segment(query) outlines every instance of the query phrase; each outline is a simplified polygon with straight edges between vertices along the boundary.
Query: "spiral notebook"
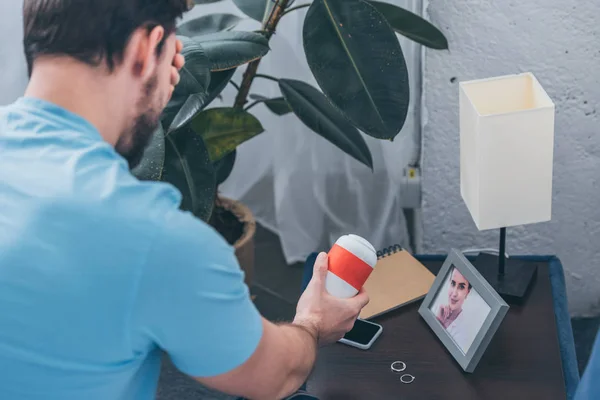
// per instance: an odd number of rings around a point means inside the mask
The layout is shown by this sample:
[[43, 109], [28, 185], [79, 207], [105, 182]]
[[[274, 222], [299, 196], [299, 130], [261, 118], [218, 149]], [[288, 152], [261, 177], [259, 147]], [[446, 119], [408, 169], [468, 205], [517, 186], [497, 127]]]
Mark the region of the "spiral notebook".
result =
[[376, 266], [364, 285], [371, 302], [361, 311], [360, 318], [365, 319], [373, 318], [423, 298], [427, 294], [435, 279], [435, 275], [431, 272], [408, 252], [398, 245], [394, 245], [377, 252], [378, 260]]

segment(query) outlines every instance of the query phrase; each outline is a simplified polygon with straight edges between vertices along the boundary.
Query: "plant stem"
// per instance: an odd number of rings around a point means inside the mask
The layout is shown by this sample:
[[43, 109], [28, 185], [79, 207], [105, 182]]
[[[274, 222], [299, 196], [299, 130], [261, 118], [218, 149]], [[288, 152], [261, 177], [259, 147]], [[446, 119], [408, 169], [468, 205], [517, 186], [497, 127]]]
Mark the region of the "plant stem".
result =
[[233, 80], [230, 80], [229, 83], [233, 86], [239, 91], [240, 90], [240, 86], [236, 84]]
[[279, 82], [279, 79], [273, 77], [268, 75], [262, 74], [257, 73], [256, 75], [255, 73], [255, 77], [260, 78], [262, 78], [270, 80], [275, 82]]
[[245, 111], [247, 111], [256, 105], [265, 101], [266, 100], [257, 100], [251, 103], [251, 104], [244, 108]]
[[[252, 84], [257, 72], [261, 59], [260, 58], [249, 63], [245, 72], [244, 73], [242, 82], [234, 103], [234, 108], [241, 108], [246, 104], [248, 95]], [[262, 29], [267, 40], [269, 40], [275, 31], [276, 27], [282, 16], [289, 0], [277, 0], [272, 10], [270, 15], [263, 24]]]
[[308, 4], [304, 4], [292, 7], [283, 12], [282, 17], [287, 14], [295, 10], [297, 10], [303, 8], [308, 7], [312, 4], [310, 3], [306, 3]]

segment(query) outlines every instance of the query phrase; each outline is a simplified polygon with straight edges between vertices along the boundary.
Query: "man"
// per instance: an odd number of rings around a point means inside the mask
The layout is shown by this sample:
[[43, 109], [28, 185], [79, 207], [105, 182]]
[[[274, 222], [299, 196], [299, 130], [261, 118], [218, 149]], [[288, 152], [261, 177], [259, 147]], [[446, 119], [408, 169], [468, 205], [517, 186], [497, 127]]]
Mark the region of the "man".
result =
[[313, 365], [318, 346], [334, 342], [345, 334], [369, 299], [364, 292], [349, 300], [334, 299], [323, 289], [328, 260], [323, 253], [315, 263], [315, 275], [298, 304], [294, 323], [276, 325], [262, 318], [251, 301], [232, 248], [208, 225], [179, 209], [181, 195], [171, 184], [138, 181], [129, 171], [138, 162], [177, 81], [184, 61], [179, 53], [181, 45], [174, 36], [175, 21], [186, 9], [186, 0], [24, 0], [24, 45], [31, 78], [24, 97], [0, 110], [0, 373], [0, 398], [8, 400], [58, 399], [63, 400], [153, 399], [155, 394], [162, 350], [166, 351], [178, 368], [209, 387], [237, 396], [277, 400], [295, 391], [305, 381]]
[[463, 304], [471, 290], [472, 286], [464, 276], [460, 272], [457, 268], [453, 268], [451, 275], [448, 291], [448, 303], [439, 307], [437, 314], [437, 318], [443, 326], [449, 333], [465, 353], [471, 342], [469, 332], [469, 327], [464, 324]]

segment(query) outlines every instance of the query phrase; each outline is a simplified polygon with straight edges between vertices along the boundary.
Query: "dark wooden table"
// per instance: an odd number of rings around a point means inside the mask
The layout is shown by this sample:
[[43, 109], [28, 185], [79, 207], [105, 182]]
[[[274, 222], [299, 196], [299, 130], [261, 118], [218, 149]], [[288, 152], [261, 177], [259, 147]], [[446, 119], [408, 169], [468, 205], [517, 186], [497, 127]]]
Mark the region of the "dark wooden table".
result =
[[[384, 326], [383, 333], [370, 350], [361, 350], [337, 343], [321, 350], [314, 370], [308, 382], [308, 391], [323, 400], [338, 399], [350, 400], [355, 399], [456, 399], [549, 400], [566, 398], [566, 393], [547, 263], [538, 263], [538, 274], [528, 298], [522, 306], [512, 305], [508, 313], [474, 372], [470, 374], [464, 372], [418, 314], [419, 301], [392, 312], [374, 320]], [[404, 361], [408, 368], [403, 372], [416, 376], [412, 384], [402, 384], [399, 379], [402, 373], [391, 372], [390, 364], [397, 360]], [[442, 261], [423, 261], [425, 265], [435, 274], [439, 271]]]

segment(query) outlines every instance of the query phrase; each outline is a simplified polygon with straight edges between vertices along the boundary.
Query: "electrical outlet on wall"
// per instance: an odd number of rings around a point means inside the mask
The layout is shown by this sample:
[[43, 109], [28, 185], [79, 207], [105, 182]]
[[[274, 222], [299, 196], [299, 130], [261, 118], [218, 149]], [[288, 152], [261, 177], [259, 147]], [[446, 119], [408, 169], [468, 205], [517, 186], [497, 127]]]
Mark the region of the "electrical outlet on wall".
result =
[[402, 207], [406, 209], [416, 209], [421, 208], [421, 172], [418, 167], [408, 166], [404, 170], [404, 174], [400, 186], [400, 195]]

